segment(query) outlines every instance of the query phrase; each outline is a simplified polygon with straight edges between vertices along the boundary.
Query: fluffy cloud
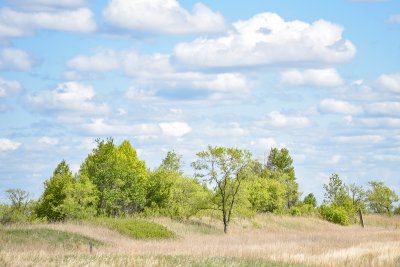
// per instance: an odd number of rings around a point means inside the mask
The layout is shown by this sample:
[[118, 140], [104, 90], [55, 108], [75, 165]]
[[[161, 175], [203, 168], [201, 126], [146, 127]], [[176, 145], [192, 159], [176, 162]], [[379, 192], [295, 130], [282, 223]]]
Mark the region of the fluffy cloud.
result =
[[0, 37], [17, 37], [32, 34], [37, 29], [84, 32], [92, 32], [96, 29], [96, 25], [93, 19], [93, 14], [88, 8], [80, 8], [75, 10], [44, 12], [23, 12], [17, 11], [7, 8], [2, 8], [0, 11]]
[[191, 132], [192, 129], [187, 123], [183, 122], [169, 122], [165, 123], [159, 123], [159, 125], [162, 131], [165, 135], [176, 137], [181, 137], [190, 132]]
[[26, 102], [35, 110], [43, 112], [61, 112], [59, 113], [68, 112], [90, 114], [103, 114], [109, 111], [109, 107], [105, 104], [96, 104], [92, 101], [95, 95], [94, 87], [74, 82], [60, 83], [55, 89], [42, 91], [33, 94], [29, 94], [26, 98]]
[[160, 127], [156, 124], [149, 123], [137, 124], [131, 124], [116, 122], [112, 123], [108, 123], [103, 119], [96, 119], [91, 122], [81, 125], [81, 128], [85, 131], [90, 134], [108, 136], [112, 136], [131, 135], [135, 136], [146, 135], [154, 135], [160, 133]]
[[400, 74], [383, 74], [379, 77], [378, 82], [379, 84], [385, 88], [397, 93], [400, 93]]
[[[31, 68], [33, 64], [34, 63], [32, 58], [25, 52], [21, 50], [17, 49], [10, 48], [7, 48], [0, 50], [0, 70], [19, 70], [23, 71], [31, 69]], [[0, 32], [1, 30], [1, 25], [0, 27]]]
[[[77, 56], [71, 59], [67, 62], [67, 66], [70, 70], [68, 76], [73, 72], [79, 75], [86, 74], [91, 77], [93, 73], [103, 73], [111, 71], [120, 71], [131, 77], [136, 78], [136, 84], [142, 87], [158, 87], [162, 90], [185, 88], [195, 89], [217, 93], [211, 96], [217, 98], [222, 94], [231, 95], [235, 93], [241, 94], [242, 97], [249, 93], [251, 86], [246, 77], [239, 73], [221, 73], [217, 74], [211, 73], [203, 73], [191, 71], [182, 71], [171, 64], [169, 55], [163, 54], [142, 55], [133, 50], [117, 51], [108, 49], [103, 49], [90, 56], [82, 55]], [[76, 75], [71, 76], [76, 78]]]
[[86, 2], [86, 0], [12, 0], [14, 3], [22, 7], [31, 7], [35, 6], [50, 7], [56, 6], [57, 7], [75, 7], [84, 5]]
[[266, 121], [258, 122], [259, 125], [264, 125], [276, 127], [281, 127], [300, 128], [308, 127], [311, 125], [311, 121], [307, 117], [301, 116], [288, 116], [283, 114], [278, 111], [271, 111], [267, 116], [267, 117]]
[[397, 116], [400, 114], [400, 103], [398, 102], [380, 102], [376, 103], [369, 104], [366, 106], [366, 110], [371, 113], [378, 114], [390, 115]]
[[2, 152], [12, 150], [16, 150], [20, 147], [21, 143], [15, 142], [11, 140], [3, 138], [0, 138], [0, 152]]
[[49, 136], [44, 136], [40, 138], [39, 137], [38, 142], [39, 144], [50, 145], [56, 145], [60, 142], [59, 141], [57, 138], [47, 137]]
[[335, 87], [343, 85], [344, 81], [343, 80], [336, 70], [332, 68], [326, 69], [317, 69], [295, 70], [289, 70], [281, 73], [281, 80], [284, 84], [298, 86], [309, 85], [313, 86], [330, 87]]
[[393, 128], [397, 129], [400, 128], [400, 119], [396, 118], [389, 118], [386, 117], [382, 118], [365, 118], [361, 120], [361, 123], [366, 126], [372, 128]]
[[188, 133], [192, 130], [188, 124], [184, 122], [173, 122], [153, 123], [131, 124], [119, 122], [108, 123], [103, 119], [96, 119], [91, 122], [81, 125], [81, 128], [85, 131], [90, 134], [98, 135], [121, 136], [127, 135], [140, 136], [145, 136], [158, 135], [161, 133], [167, 136], [181, 137]]
[[9, 95], [20, 91], [22, 87], [20, 83], [17, 81], [12, 80], [8, 80], [0, 78], [0, 98], [5, 97]]
[[184, 64], [196, 67], [219, 67], [248, 66], [274, 64], [313, 63], [335, 63], [349, 60], [354, 57], [356, 50], [355, 46], [349, 41], [343, 39], [342, 35], [343, 29], [339, 26], [324, 20], [319, 20], [311, 24], [299, 21], [284, 21], [279, 15], [272, 13], [261, 13], [245, 21], [239, 21], [233, 24], [233, 30], [225, 36], [216, 39], [208, 38], [201, 38], [189, 43], [184, 43], [178, 44], [175, 48], [175, 58]]
[[394, 15], [393, 15], [389, 17], [389, 21], [392, 23], [400, 23], [400, 14], [396, 14]]
[[334, 141], [341, 143], [352, 144], [374, 143], [374, 144], [383, 142], [385, 139], [383, 136], [379, 135], [360, 135], [358, 136], [344, 136], [336, 137], [335, 136]]
[[350, 115], [362, 113], [363, 111], [362, 107], [354, 105], [348, 102], [332, 99], [324, 99], [320, 102], [319, 107], [322, 112], [330, 113], [334, 113]]
[[113, 25], [130, 30], [136, 30], [144, 32], [167, 34], [179, 34], [205, 32], [219, 32], [225, 29], [225, 22], [223, 16], [210, 10], [209, 8], [199, 2], [193, 7], [193, 15], [179, 5], [177, 0], [111, 0], [108, 6], [104, 9], [103, 14], [106, 20]]

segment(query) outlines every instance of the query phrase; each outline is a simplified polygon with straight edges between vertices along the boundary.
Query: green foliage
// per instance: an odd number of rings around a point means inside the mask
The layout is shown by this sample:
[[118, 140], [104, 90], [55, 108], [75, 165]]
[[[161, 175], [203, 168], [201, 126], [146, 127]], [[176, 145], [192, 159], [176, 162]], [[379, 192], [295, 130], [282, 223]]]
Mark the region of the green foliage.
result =
[[116, 147], [110, 138], [105, 141], [97, 140], [97, 146], [90, 155], [86, 158], [79, 171], [79, 176], [86, 176], [95, 185], [98, 202], [97, 211], [98, 215], [117, 216], [124, 214], [131, 214], [143, 210], [145, 204], [146, 190], [146, 186], [148, 179], [149, 173], [145, 165], [145, 162], [138, 159], [137, 154], [128, 141], [123, 141], [120, 146]]
[[285, 189], [283, 184], [276, 180], [259, 177], [255, 179], [248, 182], [247, 186], [249, 193], [249, 200], [252, 206], [252, 209], [258, 212], [273, 212], [282, 209], [285, 205]]
[[289, 211], [290, 214], [294, 216], [307, 216], [314, 215], [317, 211], [317, 210], [313, 205], [307, 204], [302, 204], [291, 208]]
[[224, 226], [224, 232], [226, 233], [232, 216], [234, 212], [234, 207], [237, 202], [238, 194], [242, 183], [249, 175], [251, 171], [251, 155], [249, 151], [242, 150], [234, 148], [214, 147], [208, 146], [207, 150], [197, 153], [197, 160], [191, 164], [196, 172], [196, 177], [213, 186], [214, 186], [214, 191], [215, 209], [218, 209], [221, 213]]
[[389, 214], [393, 212], [394, 206], [394, 202], [399, 201], [399, 198], [395, 192], [381, 182], [372, 181], [368, 183], [371, 187], [367, 192], [367, 197], [368, 205], [371, 210], [376, 213], [387, 213]]
[[174, 151], [168, 151], [166, 156], [162, 161], [162, 163], [159, 168], [160, 169], [172, 172], [176, 172], [182, 174], [183, 174], [182, 168], [183, 164], [182, 160], [182, 156], [178, 154]]
[[40, 218], [46, 218], [49, 220], [62, 220], [65, 218], [65, 214], [60, 208], [67, 196], [67, 191], [70, 186], [74, 184], [75, 181], [67, 164], [64, 159], [56, 168], [53, 173], [52, 177], [44, 182], [45, 189], [40, 199], [35, 211], [37, 216]]
[[170, 239], [175, 237], [175, 234], [162, 225], [152, 222], [131, 218], [95, 218], [88, 221], [91, 223], [109, 228], [131, 238], [138, 239]]
[[69, 232], [50, 229], [35, 229], [13, 228], [9, 229], [0, 229], [0, 244], [7, 246], [14, 246], [30, 244], [36, 244], [41, 247], [47, 245], [52, 247], [73, 248], [83, 246], [87, 247], [89, 243], [91, 243], [96, 246], [104, 244], [101, 241], [88, 237], [74, 233]]
[[33, 219], [33, 210], [37, 202], [29, 200], [29, 193], [23, 190], [19, 189], [10, 189], [6, 191], [7, 197], [9, 201], [9, 205], [3, 204], [5, 205], [0, 205], [0, 223], [3, 224], [21, 223], [25, 223]]
[[325, 193], [325, 197], [324, 202], [328, 204], [332, 204], [333, 203], [338, 206], [344, 206], [346, 202], [350, 201], [349, 195], [348, 197], [346, 186], [337, 174], [332, 174], [329, 179], [329, 183], [328, 184], [324, 184], [323, 186], [326, 192]]
[[290, 209], [290, 208], [298, 203], [299, 199], [298, 184], [296, 180], [294, 168], [292, 165], [293, 161], [289, 154], [289, 151], [285, 148], [280, 149], [272, 148], [268, 157], [267, 165], [262, 174], [263, 177], [277, 180], [284, 186], [285, 190], [284, 197], [285, 195], [285, 202], [286, 208]]
[[309, 205], [315, 208], [317, 205], [317, 201], [313, 193], [308, 194], [305, 198], [304, 197], [303, 204], [308, 205]]
[[332, 222], [333, 223], [343, 225], [347, 225], [350, 223], [350, 219], [348, 215], [348, 212], [343, 207], [339, 206], [337, 206], [334, 204], [328, 205], [324, 204], [320, 206], [319, 211], [321, 216], [328, 221]]
[[83, 175], [75, 182], [70, 184], [66, 187], [66, 196], [64, 200], [60, 206], [58, 210], [63, 214], [64, 214], [66, 219], [86, 219], [95, 216], [97, 203], [96, 188], [88, 178]]

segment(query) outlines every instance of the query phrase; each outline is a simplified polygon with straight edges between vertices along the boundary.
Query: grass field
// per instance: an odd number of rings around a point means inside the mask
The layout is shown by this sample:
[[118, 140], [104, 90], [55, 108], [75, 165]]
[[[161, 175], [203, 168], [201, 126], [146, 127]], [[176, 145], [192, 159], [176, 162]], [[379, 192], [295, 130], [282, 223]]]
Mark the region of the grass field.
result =
[[[152, 220], [151, 228], [158, 224], [165, 226], [157, 229], [168, 229], [175, 233], [173, 237], [169, 236], [164, 239], [149, 239], [140, 235], [134, 239], [123, 233], [119, 233], [107, 223], [88, 224], [84, 223], [48, 224], [6, 227], [0, 228], [0, 266], [203, 266], [394, 266], [400, 266], [400, 217], [366, 216], [366, 229], [356, 225], [348, 226], [338, 226], [313, 217], [312, 218], [270, 215], [260, 215], [253, 219], [235, 221], [227, 235], [222, 234], [220, 222], [209, 219], [200, 219], [184, 223], [164, 218], [157, 218]], [[93, 253], [89, 253], [89, 243], [94, 244]]]

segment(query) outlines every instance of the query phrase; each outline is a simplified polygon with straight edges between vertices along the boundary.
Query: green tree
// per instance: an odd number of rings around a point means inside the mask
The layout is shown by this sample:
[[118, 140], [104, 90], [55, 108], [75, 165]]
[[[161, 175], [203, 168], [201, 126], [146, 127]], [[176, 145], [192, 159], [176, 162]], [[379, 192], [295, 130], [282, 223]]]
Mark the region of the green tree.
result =
[[338, 174], [332, 174], [329, 179], [329, 183], [328, 184], [324, 184], [323, 186], [326, 192], [325, 191], [324, 197], [325, 195], [324, 203], [332, 204], [333, 203], [337, 205], [338, 206], [343, 206], [347, 204], [350, 200], [348, 195], [347, 192], [347, 188], [346, 186], [341, 179]]
[[46, 218], [49, 220], [62, 220], [65, 218], [65, 214], [60, 208], [67, 196], [67, 190], [75, 181], [69, 168], [68, 164], [63, 160], [56, 168], [53, 173], [52, 177], [44, 182], [44, 186], [45, 188], [43, 193], [36, 208], [36, 215], [40, 218]]
[[182, 168], [183, 166], [182, 156], [178, 154], [174, 151], [168, 151], [166, 157], [163, 159], [161, 164], [159, 168], [168, 171], [176, 172], [178, 173], [183, 174]]
[[11, 203], [11, 209], [15, 211], [20, 213], [24, 213], [28, 205], [29, 201], [29, 194], [28, 192], [21, 189], [8, 189], [10, 190], [6, 190], [7, 197]]
[[310, 205], [315, 208], [317, 205], [317, 200], [314, 195], [315, 194], [312, 193], [308, 194], [305, 198], [304, 197], [303, 204]]
[[272, 179], [268, 179], [260, 177], [255, 178], [257, 179], [252, 180], [247, 183], [248, 191], [248, 198], [251, 204], [253, 210], [257, 212], [272, 212], [280, 210], [284, 208], [285, 204], [285, 189], [283, 185], [279, 181]]
[[146, 192], [146, 185], [149, 174], [144, 161], [139, 160], [136, 152], [127, 140], [123, 141], [120, 146], [116, 147], [112, 139], [110, 138], [106, 140], [96, 140], [97, 146], [93, 151], [85, 160], [80, 169], [79, 176], [86, 176], [96, 187], [98, 203], [97, 212], [100, 215], [116, 216], [124, 214], [131, 214], [143, 210], [145, 204]]
[[224, 231], [226, 234], [232, 217], [234, 207], [237, 202], [237, 197], [243, 181], [249, 175], [250, 171], [251, 154], [247, 151], [234, 148], [215, 147], [209, 146], [207, 150], [197, 153], [197, 160], [191, 164], [196, 171], [195, 176], [212, 185], [214, 189], [217, 208], [221, 213], [224, 226]]
[[366, 193], [363, 187], [361, 186], [359, 186], [353, 183], [348, 186], [348, 194], [352, 202], [353, 206], [357, 209], [362, 208], [360, 209], [364, 210], [366, 206]]
[[64, 214], [66, 219], [86, 219], [95, 216], [96, 212], [97, 202], [96, 188], [93, 184], [88, 178], [84, 176], [80, 176], [74, 183], [68, 184], [65, 190], [66, 196], [64, 200], [60, 206], [58, 210], [63, 214]]
[[267, 165], [262, 176], [267, 178], [276, 179], [284, 185], [285, 189], [286, 208], [290, 209], [292, 207], [298, 203], [299, 199], [298, 184], [296, 180], [294, 168], [292, 165], [293, 161], [289, 154], [289, 151], [285, 148], [280, 149], [272, 148], [268, 157]]
[[367, 192], [367, 197], [368, 205], [371, 210], [376, 213], [392, 213], [394, 206], [394, 202], [399, 201], [399, 198], [395, 192], [389, 188], [390, 187], [385, 186], [383, 182], [372, 181], [368, 183], [371, 187]]

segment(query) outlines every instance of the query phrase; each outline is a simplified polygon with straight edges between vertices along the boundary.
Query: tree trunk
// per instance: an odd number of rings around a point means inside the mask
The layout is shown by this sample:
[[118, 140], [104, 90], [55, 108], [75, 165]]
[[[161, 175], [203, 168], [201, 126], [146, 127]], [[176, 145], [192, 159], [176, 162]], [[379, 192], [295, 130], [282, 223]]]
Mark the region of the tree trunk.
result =
[[224, 233], [227, 234], [228, 232], [228, 223], [224, 221]]

